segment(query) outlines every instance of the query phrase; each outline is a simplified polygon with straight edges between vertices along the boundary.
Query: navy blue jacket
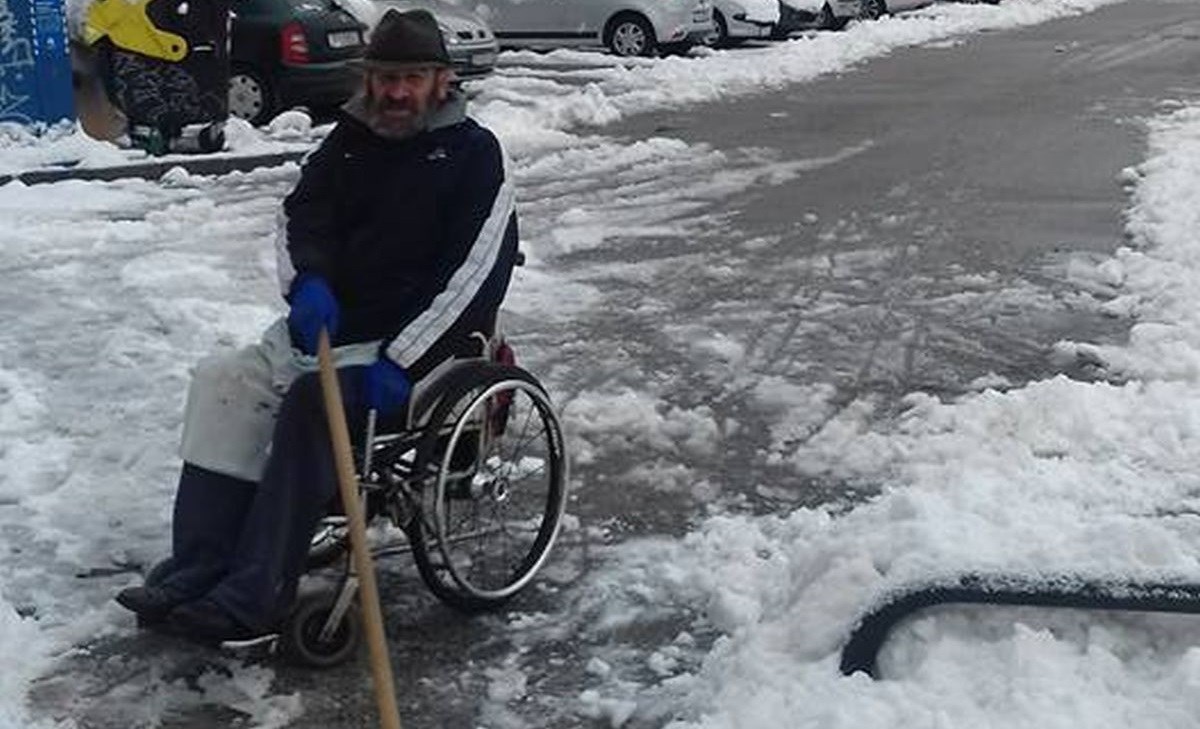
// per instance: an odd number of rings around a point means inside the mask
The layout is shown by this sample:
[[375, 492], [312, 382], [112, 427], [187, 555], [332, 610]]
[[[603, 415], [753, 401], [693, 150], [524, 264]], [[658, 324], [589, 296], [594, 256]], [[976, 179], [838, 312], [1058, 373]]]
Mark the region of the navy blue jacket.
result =
[[381, 138], [354, 116], [346, 116], [304, 162], [299, 183], [284, 201], [280, 233], [280, 283], [286, 295], [296, 275], [308, 273], [325, 277], [340, 305], [340, 322], [334, 345], [383, 339], [387, 356], [406, 369], [415, 381], [452, 354], [479, 351], [470, 333], [490, 330], [510, 279], [517, 252], [517, 230], [513, 185], [501, 146], [494, 134], [459, 113], [449, 123], [398, 141]]

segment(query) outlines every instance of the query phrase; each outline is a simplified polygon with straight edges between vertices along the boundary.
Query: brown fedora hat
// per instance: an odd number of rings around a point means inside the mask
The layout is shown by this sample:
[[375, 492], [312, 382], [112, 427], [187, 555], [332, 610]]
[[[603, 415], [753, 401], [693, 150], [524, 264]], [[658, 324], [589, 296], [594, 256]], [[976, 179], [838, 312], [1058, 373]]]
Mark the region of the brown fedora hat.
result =
[[433, 15], [425, 9], [418, 9], [402, 12], [390, 7], [376, 25], [363, 56], [353, 64], [365, 70], [383, 70], [424, 65], [450, 66], [451, 62], [441, 31]]

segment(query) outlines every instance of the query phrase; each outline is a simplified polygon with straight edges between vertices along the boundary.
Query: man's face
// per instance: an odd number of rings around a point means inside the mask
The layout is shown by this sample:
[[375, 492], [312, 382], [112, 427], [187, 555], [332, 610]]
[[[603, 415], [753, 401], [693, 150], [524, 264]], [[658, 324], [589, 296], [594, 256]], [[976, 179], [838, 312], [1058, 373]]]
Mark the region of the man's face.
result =
[[366, 89], [372, 129], [382, 136], [395, 139], [407, 137], [424, 128], [428, 118], [447, 97], [451, 75], [449, 69], [435, 66], [414, 66], [409, 68], [370, 71], [366, 77]]

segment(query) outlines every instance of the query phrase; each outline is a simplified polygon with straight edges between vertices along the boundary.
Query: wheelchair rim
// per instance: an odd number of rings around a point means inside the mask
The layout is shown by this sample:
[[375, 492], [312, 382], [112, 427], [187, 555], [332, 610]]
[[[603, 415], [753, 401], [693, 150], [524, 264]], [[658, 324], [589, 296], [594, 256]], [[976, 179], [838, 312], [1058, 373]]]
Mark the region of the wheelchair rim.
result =
[[[566, 505], [568, 480], [567, 465], [560, 427], [548, 397], [540, 386], [522, 379], [506, 378], [490, 385], [469, 399], [469, 404], [458, 417], [449, 437], [441, 462], [434, 493], [434, 522], [438, 544], [446, 569], [455, 583], [472, 596], [486, 600], [502, 600], [515, 594], [529, 583], [547, 560], [558, 535]], [[522, 571], [515, 579], [496, 589], [486, 589], [475, 584], [461, 572], [449, 552], [456, 540], [449, 530], [447, 502], [447, 476], [450, 472], [455, 451], [464, 434], [472, 424], [471, 416], [479, 406], [503, 391], [523, 393], [529, 397], [540, 421], [548, 447], [546, 458], [555, 462], [546, 464], [548, 482], [547, 499], [558, 491], [557, 503], [552, 511], [543, 510], [540, 514], [541, 521], [534, 533], [534, 538], [517, 567]], [[547, 520], [553, 521], [549, 535], [542, 535]], [[532, 563], [524, 564], [534, 550], [539, 551]], [[538, 550], [538, 545], [544, 538], [545, 542]], [[555, 469], [559, 477], [555, 485]]]

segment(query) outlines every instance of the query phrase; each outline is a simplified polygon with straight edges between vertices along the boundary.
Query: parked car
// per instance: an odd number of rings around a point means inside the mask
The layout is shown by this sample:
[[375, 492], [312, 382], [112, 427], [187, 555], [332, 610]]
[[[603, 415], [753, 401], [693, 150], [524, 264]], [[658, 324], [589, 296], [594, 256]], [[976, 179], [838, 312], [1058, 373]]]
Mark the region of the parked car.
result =
[[474, 9], [495, 31], [501, 47], [554, 48], [602, 45], [618, 56], [645, 56], [660, 52], [682, 52], [691, 47], [710, 41], [715, 33], [712, 0], [479, 0]]
[[340, 104], [350, 97], [359, 85], [358, 74], [348, 63], [364, 52], [366, 26], [353, 15], [331, 0], [235, 0], [232, 9], [230, 43], [229, 113], [258, 125], [269, 120], [279, 111], [297, 105], [319, 107]]
[[[932, 0], [781, 0], [781, 18], [776, 27], [775, 37], [786, 37], [789, 33], [809, 28], [840, 30], [852, 19], [876, 19], [892, 12], [908, 10], [931, 4]], [[989, 3], [995, 0], [984, 0]]]
[[832, 23], [845, 23], [847, 19], [856, 18], [867, 20], [872, 20], [886, 16], [891, 13], [909, 10], [931, 4], [932, 0], [828, 0], [821, 8], [822, 20], [829, 23], [829, 16], [833, 17]]
[[439, 0], [374, 0], [380, 8], [379, 17], [388, 7], [404, 11], [423, 8], [433, 14], [441, 29], [446, 46], [458, 77], [465, 79], [477, 78], [489, 74], [494, 70], [498, 54], [498, 44], [495, 34], [482, 18], [464, 8]]
[[714, 46], [719, 48], [736, 46], [746, 39], [767, 38], [772, 37], [775, 24], [780, 20], [780, 5], [778, 0], [714, 0], [713, 18], [715, 27]]
[[932, 0], [826, 0], [822, 6], [818, 15], [818, 26], [827, 29], [840, 29], [851, 19], [875, 19], [894, 12], [908, 10], [931, 4]]

